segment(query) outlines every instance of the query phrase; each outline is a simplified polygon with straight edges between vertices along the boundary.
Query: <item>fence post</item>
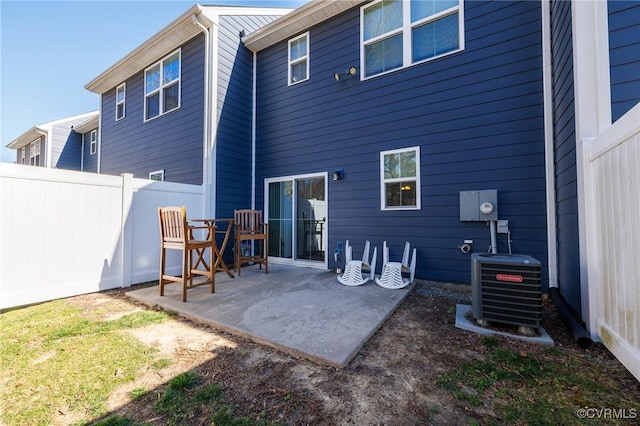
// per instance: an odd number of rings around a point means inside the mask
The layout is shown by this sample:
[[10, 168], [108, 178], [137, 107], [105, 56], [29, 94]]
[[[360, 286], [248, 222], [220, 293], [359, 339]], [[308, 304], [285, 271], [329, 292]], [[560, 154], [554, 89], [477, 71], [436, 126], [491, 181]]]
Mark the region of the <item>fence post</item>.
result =
[[122, 201], [121, 224], [121, 263], [122, 267], [121, 274], [121, 287], [130, 287], [132, 283], [132, 278], [131, 274], [132, 268], [132, 227], [130, 215], [132, 209], [133, 199], [133, 174], [127, 173], [121, 174], [122, 180]]

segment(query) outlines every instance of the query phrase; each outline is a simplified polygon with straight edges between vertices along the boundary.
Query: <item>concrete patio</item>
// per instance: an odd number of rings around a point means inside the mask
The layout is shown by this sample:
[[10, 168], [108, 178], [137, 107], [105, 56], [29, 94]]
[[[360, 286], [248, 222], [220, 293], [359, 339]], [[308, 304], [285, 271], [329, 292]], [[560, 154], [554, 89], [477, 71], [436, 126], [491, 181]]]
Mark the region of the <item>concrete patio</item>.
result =
[[414, 285], [398, 290], [384, 289], [372, 282], [356, 287], [342, 286], [333, 271], [276, 264], [272, 264], [268, 274], [254, 266], [243, 268], [241, 277], [231, 278], [223, 273], [216, 274], [216, 293], [210, 294], [208, 286], [199, 286], [188, 291], [188, 301], [184, 303], [180, 301], [181, 288], [179, 284], [165, 286], [165, 296], [160, 297], [157, 286], [127, 292], [128, 296], [151, 306], [156, 305], [190, 319], [233, 334], [244, 336], [258, 343], [269, 345], [285, 352], [338, 368], [346, 366], [364, 344], [394, 311], [411, 291]]

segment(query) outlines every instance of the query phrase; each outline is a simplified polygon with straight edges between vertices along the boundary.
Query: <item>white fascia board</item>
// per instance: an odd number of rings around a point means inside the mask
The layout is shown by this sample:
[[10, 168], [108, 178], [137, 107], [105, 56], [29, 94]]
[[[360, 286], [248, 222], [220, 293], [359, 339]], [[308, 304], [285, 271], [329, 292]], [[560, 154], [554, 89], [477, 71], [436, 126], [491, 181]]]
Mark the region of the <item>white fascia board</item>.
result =
[[85, 113], [40, 124], [34, 126], [19, 136], [10, 143], [6, 145], [7, 148], [14, 149], [18, 149], [29, 144], [42, 135], [46, 135], [53, 126], [66, 122], [84, 118], [91, 119], [93, 116], [98, 117], [98, 111], [94, 111]]
[[263, 16], [284, 15], [294, 11], [294, 9], [278, 8], [265, 8], [224, 6], [202, 6], [202, 13], [213, 21], [213, 16]]
[[74, 127], [74, 131], [78, 133], [85, 133], [91, 130], [97, 129], [99, 126], [99, 115], [96, 111], [96, 114], [91, 117], [87, 120], [75, 126]]
[[46, 125], [36, 125], [31, 128], [10, 143], [6, 145], [7, 148], [14, 149], [19, 149], [29, 144], [43, 135], [47, 135], [47, 130]]
[[128, 78], [154, 62], [167, 53], [177, 48], [201, 32], [200, 28], [193, 23], [192, 16], [202, 14], [202, 6], [196, 4], [175, 20], [102, 73], [84, 86], [88, 90], [100, 94], [104, 93], [122, 83]]
[[303, 6], [281, 17], [259, 29], [243, 37], [242, 41], [251, 51], [256, 52], [296, 35], [349, 9], [365, 2], [362, 0], [313, 0]]
[[203, 6], [196, 4], [171, 23], [84, 86], [88, 90], [100, 94], [107, 92], [171, 51], [176, 49], [203, 31], [193, 23], [193, 15], [197, 16], [201, 24], [209, 28], [218, 16], [227, 15], [279, 15], [290, 12], [291, 9], [238, 7], [228, 6]]

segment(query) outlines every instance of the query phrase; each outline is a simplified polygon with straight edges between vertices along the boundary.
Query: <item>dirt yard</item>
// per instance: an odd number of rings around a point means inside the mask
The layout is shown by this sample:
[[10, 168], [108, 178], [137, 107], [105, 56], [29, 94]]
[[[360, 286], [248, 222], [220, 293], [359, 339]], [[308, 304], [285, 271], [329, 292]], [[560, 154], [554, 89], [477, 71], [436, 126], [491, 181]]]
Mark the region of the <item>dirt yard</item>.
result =
[[[456, 303], [471, 304], [468, 287], [425, 282], [421, 282], [346, 368], [340, 370], [293, 357], [242, 338], [191, 323], [179, 318], [132, 331], [133, 336], [159, 351], [158, 357], [170, 359], [172, 363], [161, 370], [150, 368], [132, 383], [114, 393], [109, 400], [110, 413], [127, 417], [137, 423], [167, 424], [153, 409], [153, 402], [170, 378], [181, 372], [192, 370], [209, 382], [221, 383], [230, 403], [236, 406], [239, 415], [289, 424], [365, 425], [376, 424], [504, 424], [496, 406], [509, 402], [490, 392], [478, 396], [481, 404], [473, 404], [438, 385], [441, 375], [457, 370], [462, 363], [485, 359], [486, 353], [483, 337], [454, 327]], [[544, 327], [555, 341], [557, 349], [577, 359], [587, 359], [593, 367], [612, 379], [628, 397], [640, 402], [640, 385], [602, 345], [596, 344], [592, 350], [581, 350], [575, 345], [550, 301], [545, 300]], [[85, 309], [89, 316], [99, 304], [102, 317], [123, 315], [137, 309], [148, 309], [127, 299], [122, 289], [72, 298], [72, 303]], [[547, 347], [504, 338], [497, 338], [502, 347], [544, 362], [553, 362]], [[210, 414], [203, 410], [189, 420], [189, 424], [209, 424]], [[154, 389], [135, 403], [130, 400], [130, 391], [137, 388]], [[462, 392], [475, 392], [462, 382]]]

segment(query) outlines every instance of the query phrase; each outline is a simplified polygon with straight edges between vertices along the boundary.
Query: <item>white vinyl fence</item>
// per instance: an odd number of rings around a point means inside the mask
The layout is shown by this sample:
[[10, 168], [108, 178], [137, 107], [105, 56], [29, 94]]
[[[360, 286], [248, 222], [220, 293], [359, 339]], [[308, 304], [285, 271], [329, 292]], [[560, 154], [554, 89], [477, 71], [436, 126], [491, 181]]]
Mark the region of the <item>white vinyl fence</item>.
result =
[[[186, 205], [189, 217], [204, 217], [204, 187], [199, 186], [135, 179], [129, 174], [111, 176], [0, 163], [0, 310], [48, 300], [134, 284], [157, 279], [159, 264], [159, 231], [157, 207], [169, 205]], [[171, 273], [179, 274], [179, 252], [168, 258]]]
[[592, 242], [587, 264], [589, 279], [589, 294], [591, 317], [591, 328], [614, 355], [640, 380], [640, 103], [595, 139], [589, 142], [584, 161], [588, 207], [588, 238]]

